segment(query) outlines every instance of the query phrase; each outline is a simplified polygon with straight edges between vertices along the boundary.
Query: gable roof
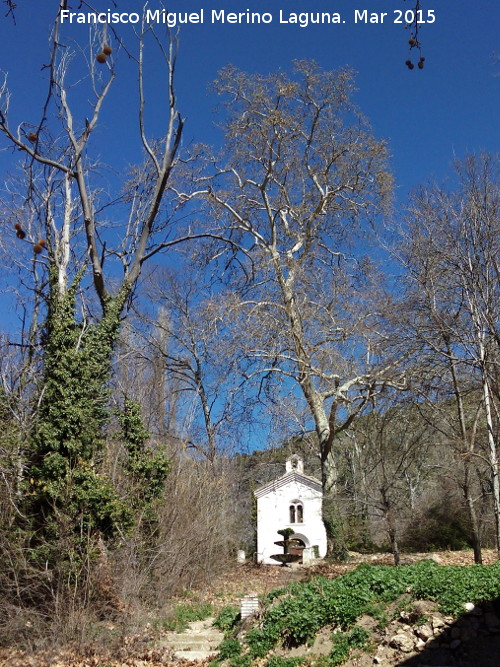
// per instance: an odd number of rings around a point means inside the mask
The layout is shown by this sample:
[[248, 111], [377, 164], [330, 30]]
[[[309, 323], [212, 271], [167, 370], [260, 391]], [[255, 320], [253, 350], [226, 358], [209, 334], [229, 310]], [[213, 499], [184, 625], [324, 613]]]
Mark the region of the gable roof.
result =
[[270, 493], [274, 492], [278, 489], [290, 483], [295, 482], [313, 489], [319, 492], [322, 492], [322, 486], [318, 479], [303, 474], [293, 470], [278, 478], [256, 489], [254, 492], [255, 497], [259, 498]]

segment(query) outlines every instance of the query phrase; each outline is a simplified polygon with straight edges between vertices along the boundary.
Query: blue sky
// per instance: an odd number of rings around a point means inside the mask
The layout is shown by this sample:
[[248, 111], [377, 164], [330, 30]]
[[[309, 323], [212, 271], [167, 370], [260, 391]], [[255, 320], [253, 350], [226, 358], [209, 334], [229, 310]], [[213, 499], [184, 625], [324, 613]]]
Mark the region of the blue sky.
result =
[[[411, 10], [413, 0], [338, 0], [331, 4], [325, 0], [222, 0], [209, 5], [206, 0], [171, 0], [169, 12], [205, 12], [206, 23], [189, 25], [181, 30], [176, 88], [181, 112], [186, 119], [183, 143], [198, 142], [217, 144], [221, 138], [214, 109], [218, 100], [207, 92], [219, 69], [230, 63], [243, 70], [265, 74], [278, 69], [289, 70], [293, 59], [313, 58], [326, 70], [348, 65], [358, 72], [355, 102], [371, 122], [377, 137], [388, 140], [399, 202], [403, 204], [410, 189], [434, 177], [441, 182], [450, 172], [451, 161], [472, 152], [500, 150], [500, 61], [495, 62], [494, 55], [500, 53], [500, 3], [496, 0], [481, 0], [480, 4], [464, 0], [421, 0], [422, 12], [434, 11], [435, 23], [422, 25], [420, 34], [425, 62], [424, 70], [407, 70], [409, 31], [395, 22], [398, 10]], [[47, 73], [41, 66], [48, 61], [48, 34], [57, 6], [57, 0], [18, 0], [15, 26], [10, 18], [0, 17], [0, 69], [7, 73], [11, 93], [11, 122], [14, 127], [23, 120], [38, 124], [46, 90]], [[136, 74], [125, 53], [111, 40], [116, 58], [117, 81], [105, 109], [94, 145], [102, 159], [119, 173], [138, 158]], [[161, 134], [162, 85], [157, 62], [148, 60], [149, 81], [147, 90], [149, 134]], [[271, 12], [274, 22], [266, 25], [213, 25], [210, 21], [211, 9], [239, 12], [248, 9], [254, 12]], [[338, 25], [312, 25], [305, 28], [279, 23], [280, 8], [286, 17], [290, 12], [339, 12], [345, 23]], [[86, 48], [88, 25], [65, 25], [62, 31], [62, 42]], [[0, 139], [0, 184], [15, 167], [17, 154]], [[354, 24], [355, 9], [388, 13], [383, 23]], [[120, 12], [141, 11], [139, 0], [117, 0]], [[4, 317], [13, 301], [0, 293], [0, 309], [5, 329], [11, 317]], [[93, 0], [98, 11], [115, 10], [112, 0]], [[79, 94], [81, 121], [89, 114], [85, 94]], [[126, 43], [133, 43], [130, 28], [118, 27]], [[80, 0], [68, 0], [68, 5], [77, 10]], [[160, 6], [157, 0], [150, 0], [152, 10]], [[102, 177], [114, 181], [113, 171]]]
[[[205, 10], [205, 24], [190, 24], [181, 31], [177, 87], [181, 112], [187, 119], [184, 140], [216, 143], [221, 139], [215, 127], [214, 98], [208, 94], [208, 86], [220, 68], [229, 62], [243, 70], [266, 73], [278, 69], [289, 69], [292, 59], [313, 58], [326, 70], [349, 64], [358, 72], [356, 102], [371, 122], [377, 136], [389, 140], [399, 200], [404, 200], [409, 189], [431, 177], [445, 178], [454, 157], [481, 150], [497, 151], [500, 146], [500, 75], [500, 61], [495, 64], [494, 53], [500, 54], [500, 5], [497, 0], [481, 0], [480, 4], [465, 0], [422, 0], [421, 5], [426, 19], [428, 10], [434, 10], [435, 23], [422, 25], [420, 35], [426, 60], [424, 69], [410, 71], [403, 65], [408, 56], [408, 32], [403, 25], [394, 23], [398, 10], [412, 9], [412, 0], [341, 0], [331, 3], [321, 0], [237, 0], [208, 3], [204, 0], [174, 0], [168, 5], [171, 12]], [[0, 68], [9, 73], [9, 85], [12, 92], [12, 121], [38, 119], [46, 74], [39, 69], [47, 59], [47, 36], [56, 5], [56, 0], [22, 0], [16, 11], [16, 25], [8, 18], [1, 17]], [[103, 155], [110, 149], [118, 166], [134, 160], [133, 148], [122, 141], [128, 130], [127, 120], [135, 120], [135, 77], [125, 56], [122, 52], [117, 59], [118, 80], [113, 97], [109, 100], [106, 121], [101, 137]], [[273, 23], [265, 25], [212, 25], [209, 19], [212, 8], [237, 12], [247, 10], [273, 13]], [[280, 8], [285, 16], [292, 12], [338, 11], [345, 23], [338, 25], [311, 25], [306, 28], [279, 23]], [[65, 24], [62, 37], [85, 46], [89, 26]], [[354, 24], [355, 9], [388, 14], [383, 24]], [[0, 176], [13, 168], [14, 156], [9, 152], [0, 152]], [[141, 3], [136, 0], [118, 0], [119, 12], [140, 11]], [[95, 0], [93, 4], [98, 10], [115, 10], [112, 1]], [[77, 8], [80, 2], [69, 0], [69, 7]], [[149, 5], [153, 10], [161, 5], [153, 0]]]

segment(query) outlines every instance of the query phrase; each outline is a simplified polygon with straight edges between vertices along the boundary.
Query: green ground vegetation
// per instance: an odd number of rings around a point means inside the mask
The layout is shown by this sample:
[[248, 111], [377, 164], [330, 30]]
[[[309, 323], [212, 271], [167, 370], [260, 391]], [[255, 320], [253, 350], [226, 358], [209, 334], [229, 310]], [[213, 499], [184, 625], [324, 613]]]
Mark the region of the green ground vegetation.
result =
[[168, 630], [176, 632], [182, 632], [188, 628], [188, 624], [192, 622], [204, 620], [210, 616], [213, 612], [213, 608], [211, 604], [206, 602], [194, 602], [190, 603], [183, 603], [176, 606], [171, 614], [163, 620], [162, 627]]
[[[353, 649], [370, 650], [370, 632], [356, 624], [362, 615], [373, 616], [380, 626], [389, 621], [390, 611], [418, 600], [434, 601], [442, 614], [457, 617], [465, 612], [465, 603], [471, 602], [476, 604], [500, 597], [500, 562], [490, 566], [440, 566], [432, 561], [423, 561], [413, 565], [395, 567], [362, 565], [351, 572], [335, 579], [317, 577], [306, 583], [297, 583], [271, 592], [262, 598], [263, 616], [240, 638], [242, 629], [234, 609], [231, 616], [228, 609], [223, 610], [216, 622], [225, 631], [226, 637], [220, 648], [219, 662], [225, 661], [232, 667], [242, 667], [267, 657], [267, 667], [292, 667], [304, 661], [317, 667], [334, 667], [346, 661]], [[328, 656], [296, 660], [273, 655], [273, 651], [279, 647], [288, 648], [305, 644], [311, 645], [319, 631], [331, 626], [333, 647]]]

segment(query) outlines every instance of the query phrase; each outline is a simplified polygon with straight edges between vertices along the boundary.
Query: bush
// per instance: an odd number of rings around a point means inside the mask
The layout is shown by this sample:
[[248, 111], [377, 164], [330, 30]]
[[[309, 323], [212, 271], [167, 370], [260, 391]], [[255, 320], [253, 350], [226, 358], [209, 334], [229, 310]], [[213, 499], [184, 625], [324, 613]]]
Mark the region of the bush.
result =
[[259, 628], [251, 629], [247, 634], [246, 641], [249, 648], [249, 653], [252, 658], [259, 658], [263, 657], [277, 644], [279, 637], [279, 630], [276, 628], [269, 628], [265, 631]]
[[427, 551], [451, 549], [458, 550], [471, 547], [470, 528], [466, 516], [459, 504], [452, 502], [445, 502], [441, 499], [417, 514], [407, 526], [401, 538], [401, 545], [405, 550], [414, 551]]
[[237, 656], [229, 660], [229, 663], [230, 667], [250, 667], [252, 664], [252, 660], [249, 655], [245, 655], [243, 656]]
[[227, 638], [222, 641], [219, 647], [219, 651], [218, 660], [228, 660], [235, 657], [240, 656], [241, 652], [241, 644], [235, 639]]
[[366, 518], [354, 515], [349, 515], [344, 521], [344, 527], [345, 541], [346, 545], [349, 550], [364, 553], [373, 553], [379, 550], [378, 549], [371, 536], [367, 519]]
[[368, 642], [369, 636], [368, 631], [360, 627], [356, 627], [347, 633], [335, 633], [332, 638], [333, 642], [333, 647], [328, 657], [328, 664], [333, 667], [340, 665], [348, 659], [351, 649], [356, 648], [364, 648]]
[[231, 606], [225, 606], [219, 613], [215, 620], [213, 625], [218, 628], [225, 633], [229, 632], [236, 624], [241, 618], [240, 611], [237, 607]]

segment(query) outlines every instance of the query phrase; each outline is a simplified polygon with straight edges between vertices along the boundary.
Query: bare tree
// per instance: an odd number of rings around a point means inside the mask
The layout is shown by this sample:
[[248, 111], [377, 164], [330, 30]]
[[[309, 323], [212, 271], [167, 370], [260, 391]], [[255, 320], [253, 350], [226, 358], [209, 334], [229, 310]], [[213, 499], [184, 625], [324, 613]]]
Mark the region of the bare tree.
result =
[[221, 455], [228, 455], [236, 448], [242, 431], [251, 422], [252, 404], [248, 385], [243, 376], [244, 349], [241, 343], [240, 328], [234, 297], [219, 286], [213, 287], [190, 257], [187, 264], [175, 271], [157, 269], [151, 276], [148, 292], [154, 312], [152, 316], [142, 315], [150, 323], [147, 334], [149, 353], [162, 362], [165, 376], [170, 386], [170, 401], [175, 400], [177, 411], [176, 435], [186, 446], [212, 463]]
[[[5, 80], [1, 92], [0, 130], [10, 144], [18, 148], [25, 156], [29, 179], [25, 208], [35, 217], [37, 211], [39, 218], [28, 222], [28, 228], [23, 230], [23, 219], [17, 220], [17, 238], [31, 242], [31, 248], [37, 256], [47, 252], [47, 263], [57, 275], [58, 296], [65, 294], [73, 276], [89, 261], [94, 288], [104, 314], [118, 298], [124, 302], [136, 283], [144, 261], [165, 246], [166, 227], [170, 219], [161, 208], [166, 198], [166, 186], [172, 170], [179, 145], [183, 124], [178, 111], [173, 87], [176, 56], [176, 42], [172, 39], [166, 48], [159, 44], [165, 63], [165, 84], [169, 97], [165, 135], [159, 143], [147, 137], [145, 123], [144, 74], [144, 48], [149, 29], [144, 26], [140, 35], [137, 62], [139, 78], [139, 135], [145, 154], [145, 164], [133, 170], [127, 183], [127, 193], [118, 200], [111, 199], [103, 193], [96, 172], [99, 164], [91, 158], [92, 138], [116, 75], [114, 57], [99, 51], [106, 35], [96, 33], [89, 52], [83, 55], [89, 61], [90, 91], [93, 98], [88, 110], [82, 111], [77, 101], [75, 110], [71, 104], [70, 66], [77, 55], [60, 43], [60, 24], [57, 16], [52, 39], [53, 45], [49, 70], [49, 88], [39, 124], [21, 121], [14, 130], [8, 122], [10, 95]], [[117, 259], [123, 270], [124, 279], [110, 291], [103, 266]], [[122, 226], [117, 245], [112, 246], [104, 236], [105, 227], [112, 221]], [[107, 207], [125, 201], [128, 205], [128, 212], [121, 211], [120, 222], [115, 222]], [[56, 141], [54, 119], [60, 120], [61, 132]], [[107, 57], [105, 62], [96, 61], [96, 54]], [[38, 245], [37, 238], [44, 242]]]
[[[443, 284], [434, 270], [436, 257], [430, 258], [426, 250], [416, 243], [405, 258], [410, 277], [405, 306], [400, 309], [401, 341], [406, 341], [413, 350], [412, 390], [423, 401], [422, 418], [429, 421], [453, 454], [460, 473], [456, 481], [463, 494], [468, 510], [475, 562], [482, 562], [480, 528], [477, 506], [482, 497], [478, 476], [481, 434], [479, 426], [483, 416], [481, 402], [478, 398], [477, 381], [471, 374], [466, 359], [462, 356], [461, 339], [456, 338], [457, 322], [462, 316], [448, 289], [448, 284]], [[452, 472], [444, 466], [441, 474], [453, 476]]]
[[434, 430], [423, 420], [416, 404], [405, 404], [391, 398], [379, 402], [370, 414], [358, 420], [347, 433], [357, 469], [357, 482], [362, 492], [362, 502], [370, 516], [383, 518], [394, 558], [395, 565], [400, 565], [399, 532], [408, 516], [408, 510], [414, 510], [418, 495], [422, 494], [432, 468], [431, 449], [434, 442]]
[[[144, 21], [137, 34], [137, 52], [127, 52], [136, 67], [138, 118], [135, 137], [143, 155], [143, 164], [130, 170], [113, 191], [114, 177], [103, 187], [102, 148], [95, 136], [105, 107], [111, 104], [113, 85], [118, 73], [118, 55], [124, 45], [105, 30], [93, 32], [88, 49], [70, 48], [63, 39], [60, 16], [62, 1], [52, 29], [50, 61], [45, 68], [48, 80], [46, 97], [41, 101], [38, 121], [9, 118], [11, 96], [5, 79], [0, 87], [0, 135], [6, 145], [17, 149], [27, 181], [24, 196], [8, 191], [4, 198], [6, 208], [11, 195], [10, 217], [13, 241], [20, 249], [13, 255], [30, 267], [34, 314], [27, 345], [38, 346], [43, 367], [31, 436], [28, 442], [21, 493], [28, 525], [35, 528], [31, 545], [35, 550], [46, 538], [63, 544], [66, 537], [78, 534], [86, 544], [99, 534], [111, 535], [128, 521], [129, 510], [119, 499], [111, 481], [99, 468], [103, 455], [103, 429], [109, 417], [107, 407], [111, 366], [120, 326], [145, 262], [161, 251], [193, 236], [189, 229], [179, 233], [176, 216], [178, 202], [169, 187], [177, 163], [183, 124], [177, 105], [174, 87], [177, 41], [170, 35], [161, 40]], [[163, 137], [151, 137], [146, 124], [146, 54], [153, 50], [162, 64], [164, 78], [155, 80], [166, 101], [157, 114], [163, 119]], [[68, 559], [66, 550], [58, 560]], [[61, 582], [67, 576], [61, 571]]]
[[283, 388], [295, 384], [295, 400], [305, 400], [316, 431], [325, 487], [328, 479], [327, 464], [335, 435], [354, 421], [380, 386], [395, 378], [394, 363], [382, 364], [376, 348], [381, 338], [375, 327], [377, 316], [369, 293], [378, 294], [379, 276], [368, 258], [362, 256], [356, 244], [368, 231], [388, 201], [392, 180], [386, 168], [386, 144], [375, 140], [368, 125], [349, 100], [353, 86], [352, 73], [347, 70], [331, 73], [322, 72], [313, 62], [296, 62], [294, 78], [281, 74], [266, 76], [248, 75], [228, 67], [216, 82], [216, 90], [228, 100], [224, 125], [227, 149], [221, 157], [215, 158], [216, 172], [198, 181], [203, 187], [196, 193], [205, 197], [208, 213], [233, 240], [232, 253], [247, 269], [239, 285], [232, 283], [247, 321], [246, 355], [251, 362], [248, 375], [262, 377], [262, 391], [279, 401], [279, 390], [271, 380], [281, 378]]
[[[453, 191], [438, 187], [422, 188], [414, 196], [411, 208], [410, 235], [405, 262], [409, 268], [411, 300], [415, 306], [414, 330], [420, 342], [430, 351], [449, 377], [457, 413], [457, 437], [461, 441], [464, 460], [464, 488], [474, 535], [476, 560], [480, 560], [477, 519], [475, 515], [471, 476], [474, 456], [479, 456], [475, 446], [480, 417], [486, 433], [487, 447], [498, 548], [500, 554], [500, 490], [497, 448], [497, 419], [493, 397], [494, 389], [497, 385], [498, 365], [500, 274], [498, 237], [500, 222], [500, 205], [498, 173], [498, 159], [487, 155], [469, 157], [462, 163], [457, 164], [458, 185]], [[466, 397], [473, 390], [481, 396], [481, 412], [471, 416], [466, 409]]]

